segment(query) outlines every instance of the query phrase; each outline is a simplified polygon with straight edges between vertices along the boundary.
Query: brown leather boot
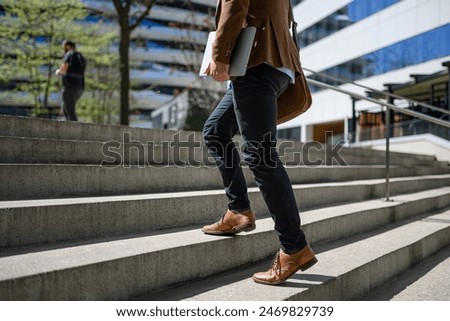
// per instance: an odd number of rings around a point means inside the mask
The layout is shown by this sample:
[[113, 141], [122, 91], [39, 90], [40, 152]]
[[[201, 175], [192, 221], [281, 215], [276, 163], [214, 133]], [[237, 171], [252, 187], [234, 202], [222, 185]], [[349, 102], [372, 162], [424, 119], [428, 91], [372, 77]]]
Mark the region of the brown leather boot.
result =
[[233, 235], [242, 232], [248, 232], [254, 230], [256, 226], [255, 223], [255, 215], [253, 211], [249, 210], [242, 212], [237, 212], [228, 210], [222, 217], [218, 222], [203, 227], [202, 230], [205, 234], [218, 235]]
[[298, 252], [293, 254], [287, 254], [280, 250], [275, 257], [271, 267], [267, 272], [261, 272], [253, 274], [253, 279], [255, 282], [269, 285], [277, 285], [285, 281], [293, 275], [299, 270], [305, 271], [316, 263], [317, 259], [311, 248], [308, 245]]

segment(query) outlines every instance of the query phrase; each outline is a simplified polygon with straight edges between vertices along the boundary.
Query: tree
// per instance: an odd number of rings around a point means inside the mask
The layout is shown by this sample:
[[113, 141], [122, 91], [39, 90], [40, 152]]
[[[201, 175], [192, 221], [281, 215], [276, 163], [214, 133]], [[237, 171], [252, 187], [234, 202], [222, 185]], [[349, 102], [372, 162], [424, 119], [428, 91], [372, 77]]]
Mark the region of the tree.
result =
[[[85, 79], [86, 92], [82, 97], [77, 105], [78, 114], [81, 118], [98, 123], [117, 123], [119, 114], [118, 93], [119, 85], [117, 81], [119, 75], [117, 67], [118, 57], [115, 51], [111, 51], [111, 45], [116, 37], [116, 33], [112, 32], [108, 33], [100, 32], [96, 32], [94, 38], [97, 46], [83, 46], [83, 53], [88, 59], [88, 67]], [[98, 28], [104, 30], [106, 28]]]
[[4, 5], [6, 14], [2, 19], [2, 23], [0, 28], [2, 53], [1, 58], [1, 68], [0, 73], [3, 81], [19, 80], [17, 89], [24, 93], [31, 93], [36, 114], [41, 113], [43, 108], [48, 108], [50, 93], [56, 90], [57, 82], [54, 81], [53, 75], [61, 50], [61, 40], [63, 36], [69, 34], [74, 20], [85, 16], [84, 8], [78, 0], [65, 0], [56, 2], [51, 0], [34, 0], [20, 1], [6, 0], [1, 3]]
[[0, 59], [0, 79], [6, 84], [15, 83], [15, 91], [26, 97], [32, 97], [30, 102], [34, 107], [34, 115], [42, 115], [49, 109], [51, 96], [58, 91], [60, 80], [54, 76], [54, 72], [60, 64], [62, 53], [61, 43], [63, 39], [74, 39], [81, 47], [88, 61], [89, 72], [86, 76], [87, 89], [91, 89], [96, 87], [94, 74], [106, 67], [115, 63], [109, 49], [113, 39], [112, 33], [99, 33], [96, 26], [88, 26], [81, 24], [80, 20], [86, 17], [87, 13], [80, 0], [63, 0], [59, 1], [47, 0], [32, 0], [22, 1], [6, 0], [1, 2], [5, 9], [5, 16], [1, 17], [2, 23], [0, 27], [0, 46], [1, 50]]
[[[120, 28], [119, 43], [120, 82], [120, 123], [123, 125], [129, 125], [129, 101], [130, 79], [129, 54], [129, 49], [131, 38], [131, 32], [139, 26], [141, 22], [145, 19], [150, 12], [151, 9], [157, 0], [113, 0], [113, 3], [116, 10], [118, 22]], [[131, 15], [131, 11], [132, 7], [142, 8], [142, 12], [138, 10]]]

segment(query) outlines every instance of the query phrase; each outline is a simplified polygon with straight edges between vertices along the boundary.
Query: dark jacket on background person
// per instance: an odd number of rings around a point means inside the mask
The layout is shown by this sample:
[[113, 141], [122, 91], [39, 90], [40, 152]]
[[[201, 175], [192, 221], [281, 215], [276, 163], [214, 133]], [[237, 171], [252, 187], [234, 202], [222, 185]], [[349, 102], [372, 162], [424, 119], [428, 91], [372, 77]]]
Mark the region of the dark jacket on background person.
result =
[[68, 64], [68, 68], [65, 74], [63, 75], [62, 80], [64, 88], [79, 88], [84, 89], [84, 75], [86, 68], [86, 61], [83, 55], [77, 51], [73, 50], [69, 50], [65, 55], [62, 62]]

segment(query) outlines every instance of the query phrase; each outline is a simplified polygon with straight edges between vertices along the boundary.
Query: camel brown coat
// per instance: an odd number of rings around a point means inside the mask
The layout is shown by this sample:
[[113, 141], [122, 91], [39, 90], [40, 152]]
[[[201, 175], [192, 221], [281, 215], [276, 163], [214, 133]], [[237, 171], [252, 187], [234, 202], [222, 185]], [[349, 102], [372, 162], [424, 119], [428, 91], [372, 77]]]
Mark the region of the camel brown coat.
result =
[[289, 29], [290, 25], [289, 12], [289, 0], [219, 0], [216, 15], [216, 38], [213, 49], [213, 60], [229, 64], [233, 48], [243, 26], [255, 26], [257, 30], [254, 46], [249, 61], [248, 68], [256, 66], [262, 63], [268, 63], [275, 67], [286, 67], [300, 73], [300, 64], [299, 53], [290, 33]]
[[300, 62], [299, 51], [290, 33], [291, 20], [290, 15], [290, 0], [218, 0], [216, 16], [216, 36], [213, 48], [213, 60], [224, 63], [229, 64], [236, 41], [243, 27], [252, 26], [258, 28], [247, 68], [251, 68], [266, 62], [276, 68], [285, 67], [296, 72], [295, 84], [289, 85], [285, 92], [278, 98], [277, 123], [279, 124], [290, 120], [308, 110], [312, 103], [311, 95]]

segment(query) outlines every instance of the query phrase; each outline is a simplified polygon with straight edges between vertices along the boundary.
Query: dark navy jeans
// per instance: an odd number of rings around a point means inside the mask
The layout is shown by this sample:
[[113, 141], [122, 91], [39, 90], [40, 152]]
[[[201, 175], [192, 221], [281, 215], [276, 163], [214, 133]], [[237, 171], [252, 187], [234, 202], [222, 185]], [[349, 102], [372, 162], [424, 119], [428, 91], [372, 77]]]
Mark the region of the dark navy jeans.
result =
[[300, 227], [300, 217], [290, 180], [278, 156], [276, 148], [276, 131], [277, 99], [286, 89], [290, 81], [290, 77], [267, 64], [263, 64], [247, 70], [246, 76], [238, 77], [232, 81], [232, 85], [206, 122], [203, 130], [204, 140], [209, 152], [214, 158], [219, 169], [229, 202], [228, 206], [230, 210], [242, 211], [250, 208], [247, 192], [246, 182], [240, 164], [240, 157], [232, 138], [239, 132], [244, 140], [243, 153], [244, 160], [251, 170], [275, 224], [275, 229], [278, 234], [283, 251], [290, 254], [298, 251], [307, 245], [304, 234]]
[[79, 87], [64, 87], [62, 91], [62, 108], [67, 120], [73, 121], [77, 121], [76, 108], [76, 104], [79, 99], [83, 93], [83, 88]]

